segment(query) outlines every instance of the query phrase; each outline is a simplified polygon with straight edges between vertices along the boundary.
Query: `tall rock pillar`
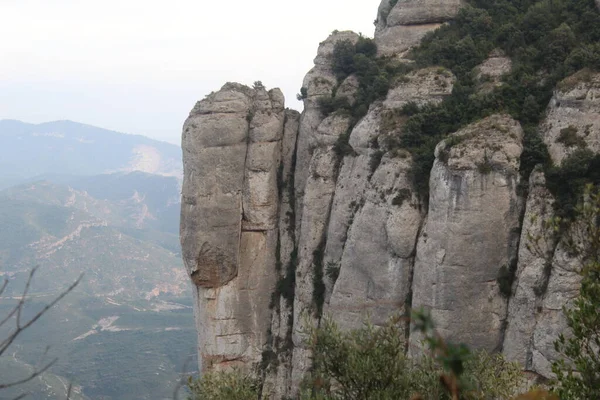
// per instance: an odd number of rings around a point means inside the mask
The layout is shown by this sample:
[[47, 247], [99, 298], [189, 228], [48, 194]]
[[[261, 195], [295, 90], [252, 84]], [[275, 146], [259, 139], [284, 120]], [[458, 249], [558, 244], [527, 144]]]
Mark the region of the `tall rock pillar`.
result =
[[280, 169], [285, 116], [283, 95], [279, 89], [267, 91], [261, 86], [252, 89], [240, 84], [228, 83], [219, 91], [208, 96], [194, 107], [184, 125], [182, 141], [184, 170], [184, 179], [182, 192], [181, 239], [184, 263], [194, 285], [196, 322], [198, 330], [200, 364], [202, 369], [218, 369], [236, 365], [247, 366], [259, 361], [271, 321], [270, 298], [277, 280], [276, 263], [280, 193], [278, 187], [278, 174]]

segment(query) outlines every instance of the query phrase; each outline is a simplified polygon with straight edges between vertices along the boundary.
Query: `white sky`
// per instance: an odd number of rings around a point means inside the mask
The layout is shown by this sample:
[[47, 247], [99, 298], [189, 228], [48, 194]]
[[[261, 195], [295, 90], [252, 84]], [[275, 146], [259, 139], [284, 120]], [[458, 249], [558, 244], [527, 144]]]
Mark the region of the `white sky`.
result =
[[260, 79], [268, 88], [281, 87], [288, 107], [300, 109], [301, 105], [295, 98], [306, 72], [312, 67], [318, 44], [334, 30], [353, 30], [372, 37], [374, 20], [380, 0], [221, 0], [0, 0], [0, 119], [9, 118], [36, 123], [62, 119], [68, 119], [129, 133], [136, 133], [179, 144], [181, 127], [194, 103], [229, 80], [249, 84]]

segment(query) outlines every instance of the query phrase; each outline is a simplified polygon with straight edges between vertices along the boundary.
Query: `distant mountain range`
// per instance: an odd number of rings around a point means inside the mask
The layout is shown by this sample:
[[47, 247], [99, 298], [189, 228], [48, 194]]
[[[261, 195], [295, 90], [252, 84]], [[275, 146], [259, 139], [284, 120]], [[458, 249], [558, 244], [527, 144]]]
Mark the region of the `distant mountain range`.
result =
[[125, 134], [71, 121], [57, 121], [38, 124], [31, 124], [13, 120], [0, 120], [0, 188], [5, 188], [23, 181], [23, 179], [33, 179], [51, 173], [57, 175], [94, 175], [118, 172], [140, 171], [160, 175], [171, 176], [182, 179], [181, 150], [179, 146], [137, 135]]
[[[182, 369], [194, 367], [196, 337], [191, 306], [191, 288], [181, 261], [179, 238], [181, 152], [178, 147], [139, 136], [123, 134], [68, 121], [61, 121], [37, 125], [5, 120], [0, 122], [0, 280], [9, 279], [9, 285], [0, 298], [0, 320], [18, 300], [27, 276], [33, 266], [40, 266], [30, 293], [29, 313], [40, 308], [83, 272], [83, 280], [75, 290], [28, 330], [11, 348], [11, 357], [0, 357], [0, 377], [24, 377], [46, 352], [46, 358], [57, 358], [58, 362], [51, 370], [27, 385], [0, 393], [0, 398], [15, 398], [25, 389], [31, 392], [30, 399], [63, 399], [68, 382], [76, 384], [76, 399], [100, 399], [110, 400], [171, 398]], [[6, 336], [10, 323], [0, 326], [0, 339]]]

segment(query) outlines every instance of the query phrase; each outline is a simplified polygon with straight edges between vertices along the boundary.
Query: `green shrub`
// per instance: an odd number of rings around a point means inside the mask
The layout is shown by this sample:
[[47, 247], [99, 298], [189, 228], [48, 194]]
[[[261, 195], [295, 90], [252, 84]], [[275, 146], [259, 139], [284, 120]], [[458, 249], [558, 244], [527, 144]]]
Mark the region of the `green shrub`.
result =
[[338, 263], [328, 262], [326, 268], [326, 274], [332, 283], [336, 282], [339, 276], [340, 270], [340, 266]]
[[512, 286], [514, 279], [516, 271], [513, 270], [506, 265], [502, 265], [499, 269], [496, 280], [500, 291], [503, 296], [507, 298], [511, 297], [512, 291]]
[[313, 282], [312, 301], [315, 308], [315, 316], [319, 319], [322, 315], [323, 307], [325, 299], [324, 268], [324, 257], [326, 241], [326, 237], [323, 237], [316, 249], [313, 252]]
[[286, 304], [291, 307], [293, 303], [295, 295], [296, 271], [297, 262], [297, 248], [294, 248], [290, 256], [290, 260], [286, 267], [285, 274], [278, 280], [271, 302], [271, 309], [275, 306], [279, 296], [283, 297], [286, 301]]
[[356, 53], [356, 46], [348, 39], [337, 41], [334, 46], [332, 58], [332, 69], [338, 78], [338, 79], [342, 79], [351, 74], [355, 71], [354, 61], [354, 57]]
[[420, 107], [417, 103], [413, 101], [408, 102], [402, 106], [401, 111], [402, 114], [409, 117], [416, 114], [420, 111]]
[[229, 372], [210, 372], [206, 373], [199, 379], [195, 380], [190, 377], [188, 380], [188, 387], [192, 393], [188, 400], [259, 400], [260, 382], [251, 375], [237, 370]]
[[[600, 64], [600, 14], [591, 0], [498, 1], [473, 0], [457, 14], [456, 20], [427, 35], [411, 55], [418, 67], [441, 66], [451, 70], [458, 79], [451, 94], [437, 107], [429, 106], [412, 115], [404, 126], [399, 145], [412, 152], [416, 164], [413, 173], [413, 184], [425, 201], [428, 195], [427, 180], [434, 158], [425, 153], [433, 152], [436, 144], [448, 134], [492, 113], [507, 112], [520, 121], [525, 131], [521, 170], [522, 181], [527, 182], [529, 175], [536, 163], [547, 163], [549, 159], [545, 146], [536, 133], [537, 127], [554, 89], [565, 77], [583, 68], [598, 68]], [[503, 85], [486, 94], [479, 94], [471, 73], [474, 66], [482, 62], [494, 48], [500, 48], [512, 58], [513, 69], [504, 79]]]
[[412, 195], [410, 190], [406, 188], [402, 188], [396, 195], [392, 200], [392, 205], [400, 207], [402, 206], [404, 202], [411, 199]]
[[371, 153], [369, 161], [369, 167], [370, 175], [372, 175], [376, 170], [380, 164], [382, 159], [385, 153], [381, 150], [376, 150]]
[[[313, 352], [314, 368], [305, 385], [304, 399], [343, 399], [348, 400], [371, 399], [407, 400], [417, 398], [428, 399], [451, 399], [440, 378], [445, 375], [445, 365], [455, 365], [457, 360], [447, 359], [448, 364], [441, 358], [433, 358], [426, 356], [410, 359], [405, 354], [406, 345], [404, 332], [405, 324], [402, 318], [397, 317], [380, 327], [376, 327], [368, 323], [362, 328], [349, 331], [342, 331], [329, 319], [322, 320], [320, 327], [310, 332], [309, 344]], [[480, 399], [507, 398], [516, 393], [524, 381], [519, 364], [507, 362], [500, 354], [491, 355], [484, 352], [469, 353], [464, 347], [459, 346], [461, 363], [461, 399]], [[452, 344], [445, 344], [445, 348], [453, 348]]]
[[363, 54], [368, 57], [372, 58], [376, 57], [377, 53], [377, 46], [373, 39], [367, 38], [360, 36], [355, 46], [355, 50], [356, 54]]
[[493, 166], [486, 152], [484, 155], [484, 160], [481, 162], [476, 164], [479, 173], [483, 175], [487, 175], [490, 174], [493, 170]]
[[296, 95], [298, 101], [300, 101], [306, 99], [308, 96], [308, 89], [305, 87], [301, 87], [300, 91], [301, 92]]
[[574, 147], [585, 148], [587, 145], [584, 139], [577, 135], [578, 130], [575, 126], [569, 125], [568, 127], [561, 129], [559, 135], [556, 140], [556, 142], [561, 143], [568, 147]]
[[555, 198], [554, 207], [557, 215], [567, 220], [572, 220], [575, 216], [575, 210], [580, 200], [584, 188], [587, 183], [600, 184], [600, 155], [595, 155], [590, 149], [577, 149], [562, 161], [561, 167], [553, 166], [548, 166], [545, 171], [546, 179], [546, 186]]
[[351, 132], [351, 128], [339, 136], [334, 144], [333, 149], [334, 152], [338, 157], [340, 159], [346, 156], [355, 154], [354, 150], [350, 144], [349, 145], [349, 140]]

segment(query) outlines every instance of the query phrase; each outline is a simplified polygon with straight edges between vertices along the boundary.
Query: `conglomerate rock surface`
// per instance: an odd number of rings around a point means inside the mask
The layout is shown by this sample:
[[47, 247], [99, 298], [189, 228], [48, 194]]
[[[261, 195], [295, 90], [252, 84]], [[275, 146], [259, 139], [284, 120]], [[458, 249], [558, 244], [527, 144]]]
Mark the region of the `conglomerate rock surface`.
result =
[[[339, 82], [332, 68], [334, 44], [342, 40], [359, 41], [357, 33], [335, 32], [320, 44], [313, 66], [304, 79], [304, 112], [285, 109], [282, 91], [229, 83], [196, 104], [183, 127], [184, 182], [182, 192], [181, 239], [184, 262], [194, 287], [194, 307], [199, 336], [198, 347], [202, 370], [236, 367], [259, 368], [265, 381], [263, 392], [276, 399], [294, 396], [312, 361], [304, 332], [328, 315], [344, 329], [359, 328], [367, 318], [380, 325], [391, 316], [407, 312], [408, 306], [429, 308], [442, 336], [478, 348], [501, 352], [534, 374], [551, 377], [550, 363], [556, 358], [552, 340], [566, 326], [562, 310], [578, 294], [579, 278], [573, 260], [558, 239], [544, 236], [543, 221], [554, 216], [552, 196], [541, 168], [531, 173], [527, 198], [523, 195], [520, 171], [524, 135], [520, 124], [505, 114], [494, 114], [458, 130], [437, 145], [429, 183], [429, 199], [419, 198], [412, 183], [413, 157], [406, 151], [388, 146], [392, 138], [400, 133], [405, 119], [397, 118], [401, 109], [411, 103], [421, 106], [439, 103], [452, 93], [456, 78], [442, 67], [416, 69], [393, 83], [386, 97], [371, 104], [366, 115], [356, 122], [346, 113], [323, 114], [318, 100], [323, 97], [343, 98], [356, 102], [360, 81], [354, 74]], [[578, 148], [600, 153], [600, 75], [583, 70], [560, 83], [549, 105], [539, 133], [556, 165]], [[383, 0], [378, 11], [375, 38], [380, 54], [401, 57], [427, 33], [454, 17], [463, 3], [458, 0]], [[495, 49], [473, 72], [480, 96], [490, 92], [513, 67], [510, 58]], [[410, 352], [420, 350], [419, 336], [408, 331]], [[508, 269], [515, 277], [502, 287], [499, 278]], [[346, 149], [340, 153], [339, 139], [346, 137]]]

